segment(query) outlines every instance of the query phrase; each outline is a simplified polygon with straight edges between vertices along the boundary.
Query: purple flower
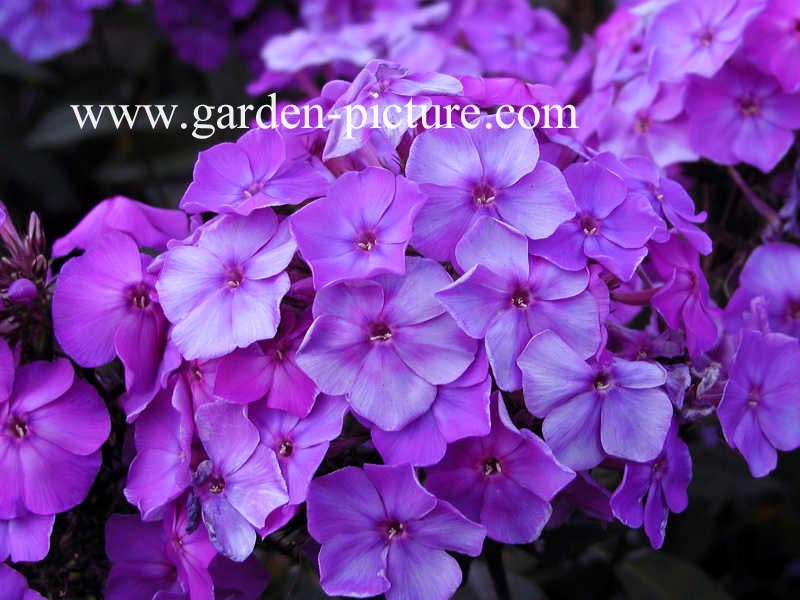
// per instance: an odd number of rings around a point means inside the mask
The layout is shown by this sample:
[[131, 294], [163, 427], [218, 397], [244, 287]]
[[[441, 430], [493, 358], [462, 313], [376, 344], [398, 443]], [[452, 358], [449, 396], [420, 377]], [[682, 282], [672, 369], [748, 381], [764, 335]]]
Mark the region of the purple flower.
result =
[[269, 208], [246, 216], [224, 215], [213, 219], [192, 234], [192, 245], [176, 245], [163, 256], [163, 264], [156, 285], [165, 315], [174, 325], [169, 336], [186, 359], [218, 357], [259, 340], [272, 338], [276, 333], [280, 317], [279, 304], [291, 285], [285, 270], [297, 248], [285, 222], [279, 225], [277, 215]]
[[574, 472], [558, 463], [545, 443], [530, 431], [517, 429], [511, 421], [500, 393], [496, 392], [492, 398], [492, 429], [487, 437], [471, 437], [451, 444], [442, 462], [427, 471], [426, 487], [438, 497], [451, 502], [467, 517], [484, 525], [490, 538], [510, 544], [529, 543], [537, 539], [551, 515], [550, 500], [576, 476]]
[[680, 513], [688, 506], [687, 488], [692, 478], [692, 461], [688, 448], [678, 435], [677, 425], [674, 421], [667, 435], [663, 451], [656, 460], [645, 464], [635, 463], [626, 463], [622, 480], [611, 498], [611, 507], [616, 517], [629, 527], [638, 528], [644, 524], [644, 529], [653, 548], [660, 549], [663, 544], [669, 512]]
[[223, 357], [219, 362], [213, 390], [216, 395], [230, 402], [239, 403], [249, 403], [264, 399], [265, 406], [286, 411], [298, 417], [305, 417], [311, 409], [318, 392], [317, 386], [299, 367], [296, 360], [296, 353], [311, 322], [310, 310], [300, 313], [292, 309], [284, 309], [276, 336], [271, 340], [262, 341]]
[[127, 600], [134, 598], [145, 600], [177, 599], [213, 600], [215, 596], [211, 577], [207, 568], [216, 554], [203, 527], [188, 533], [186, 512], [171, 507], [166, 511], [163, 521], [143, 522], [137, 516], [116, 514], [111, 516], [105, 526], [106, 553], [112, 563], [103, 596], [108, 600]]
[[672, 403], [661, 388], [666, 380], [666, 371], [659, 364], [642, 361], [629, 361], [614, 357], [602, 357], [600, 362], [589, 364], [553, 332], [547, 331], [535, 335], [518, 359], [522, 371], [525, 403], [533, 415], [544, 419], [542, 433], [558, 460], [576, 470], [592, 468], [601, 462], [606, 454], [637, 462], [654, 460], [661, 451], [673, 414]]
[[778, 333], [762, 334], [753, 330], [743, 329], [740, 335], [740, 340], [733, 364], [729, 370], [730, 376], [717, 412], [724, 436], [729, 445], [742, 453], [753, 476], [761, 477], [775, 469], [777, 462], [777, 450], [787, 451], [796, 449], [800, 444], [800, 373], [796, 367], [800, 362], [800, 346], [797, 339]]
[[[408, 102], [413, 101], [414, 111], [412, 122], [421, 117], [432, 105], [431, 95], [458, 95], [463, 89], [460, 82], [452, 76], [436, 73], [412, 73], [398, 64], [372, 59], [338, 98], [328, 114], [330, 128], [323, 154], [325, 160], [346, 155], [362, 147], [374, 130], [369, 116], [376, 111], [378, 115], [388, 114], [387, 107], [397, 107], [402, 115]], [[392, 148], [396, 148], [403, 134], [411, 127], [412, 123], [401, 117], [396, 123], [381, 118], [377, 124]], [[364, 126], [355, 127], [361, 109], [368, 117]], [[352, 113], [353, 119], [347, 118]]]
[[578, 213], [573, 219], [563, 224], [548, 239], [531, 241], [530, 248], [531, 253], [547, 258], [560, 267], [571, 270], [578, 270], [585, 267], [588, 259], [595, 260], [617, 277], [624, 281], [630, 280], [639, 264], [647, 254], [646, 244], [657, 228], [664, 225], [653, 211], [646, 197], [640, 194], [630, 193], [624, 180], [596, 161], [572, 165], [565, 170], [564, 175], [578, 205]]
[[269, 581], [269, 576], [255, 555], [240, 563], [234, 562], [218, 555], [212, 561], [209, 567], [209, 571], [213, 579], [215, 598], [229, 600], [258, 600], [262, 595]]
[[200, 153], [193, 172], [193, 180], [180, 202], [180, 207], [190, 213], [209, 211], [220, 213], [232, 213], [247, 215], [257, 209], [273, 206], [300, 203], [308, 198], [323, 195], [326, 184], [325, 178], [307, 162], [287, 159], [287, 152], [283, 138], [277, 130], [257, 128], [246, 133], [236, 142], [224, 142]]
[[800, 248], [790, 243], [768, 243], [756, 248], [748, 259], [739, 277], [739, 287], [734, 293], [725, 311], [725, 325], [728, 332], [737, 332], [741, 327], [753, 300], [759, 298], [763, 299], [768, 317], [769, 328], [773, 331], [785, 333], [796, 337], [800, 335]]
[[792, 0], [768, 0], [767, 6], [750, 24], [744, 33], [743, 51], [750, 60], [763, 71], [775, 77], [781, 84], [785, 92], [790, 93], [800, 92], [800, 18], [800, 4]]
[[133, 420], [147, 405], [160, 387], [160, 367], [167, 337], [167, 324], [155, 293], [153, 278], [146, 270], [151, 258], [141, 253], [135, 240], [124, 233], [108, 232], [93, 242], [84, 254], [68, 261], [61, 269], [53, 295], [52, 308], [55, 337], [65, 352], [78, 364], [85, 367], [98, 367], [118, 356], [125, 367], [126, 392], [121, 401], [129, 420]]
[[441, 600], [451, 597], [461, 582], [461, 570], [455, 560], [444, 551], [449, 550], [475, 556], [480, 553], [486, 530], [466, 519], [448, 503], [437, 499], [419, 484], [412, 468], [407, 465], [393, 467], [367, 464], [363, 470], [353, 467], [347, 467], [313, 481], [310, 486], [307, 507], [309, 533], [320, 543], [319, 564], [321, 585], [327, 594], [365, 597], [385, 593], [387, 600], [414, 598]]
[[213, 545], [223, 555], [238, 562], [245, 560], [252, 552], [256, 539], [255, 529], [264, 527], [267, 516], [288, 501], [287, 489], [274, 452], [261, 444], [258, 429], [247, 417], [243, 407], [220, 401], [201, 405], [195, 413], [197, 434], [209, 458], [199, 464], [193, 476], [194, 491], [200, 503], [203, 519]]
[[385, 273], [403, 274], [405, 270], [405, 253], [412, 231], [412, 224], [425, 199], [416, 184], [385, 169], [370, 167], [363, 171], [346, 173], [330, 186], [327, 196], [315, 201], [291, 216], [291, 229], [297, 241], [299, 251], [312, 269], [314, 285], [318, 288], [350, 279], [366, 279]]
[[448, 444], [466, 437], [487, 435], [490, 427], [489, 401], [491, 382], [485, 350], [480, 349], [472, 365], [456, 381], [438, 387], [436, 397], [430, 409], [398, 431], [384, 431], [372, 424], [370, 428], [373, 443], [386, 464], [409, 464], [421, 466], [436, 464], [444, 457]]
[[749, 64], [737, 59], [724, 67], [714, 78], [709, 80], [696, 78], [690, 83], [686, 106], [690, 121], [690, 139], [693, 149], [702, 155], [722, 164], [748, 163], [766, 172], [771, 171], [794, 143], [794, 130], [800, 128], [800, 95], [784, 93], [779, 83], [770, 76], [762, 73]]
[[653, 21], [647, 33], [647, 45], [651, 48], [650, 77], [657, 81], [683, 79], [688, 74], [696, 74], [705, 77], [712, 77], [740, 45], [743, 31], [752, 18], [763, 8], [765, 0], [704, 0], [700, 3], [693, 0], [680, 0], [670, 4], [660, 11]]
[[149, 206], [123, 196], [115, 196], [99, 203], [66, 235], [53, 243], [53, 257], [58, 258], [67, 255], [75, 249], [85, 250], [95, 243], [99, 237], [108, 232], [119, 232], [128, 234], [138, 246], [158, 251], [164, 251], [170, 239], [183, 239], [188, 234], [188, 218], [182, 211], [157, 208]]
[[382, 429], [392, 431], [399, 430], [429, 409], [436, 397], [436, 386], [452, 382], [462, 374], [473, 361], [477, 343], [465, 336], [433, 295], [452, 281], [442, 266], [428, 259], [407, 258], [405, 276], [383, 275], [372, 280], [338, 284], [324, 289], [317, 294], [313, 308], [315, 319], [297, 353], [297, 362], [323, 392], [333, 395], [346, 394], [353, 410]]
[[87, 494], [101, 463], [100, 448], [110, 433], [110, 419], [105, 405], [92, 386], [75, 378], [71, 363], [63, 358], [51, 363], [39, 361], [26, 364], [15, 369], [12, 354], [5, 342], [0, 342], [0, 478], [4, 483], [0, 492], [0, 518], [7, 519], [25, 515], [29, 512], [47, 516], [68, 510], [81, 502]]
[[0, 563], [0, 587], [3, 591], [5, 600], [46, 600], [38, 593], [28, 588], [27, 582], [24, 576], [19, 573], [6, 564]]
[[[16, 517], [8, 519], [0, 519], [0, 562], [10, 557], [12, 562], [35, 562], [43, 560], [48, 554], [50, 546], [50, 539], [55, 519], [55, 515], [38, 515], [31, 513], [24, 513]], [[4, 589], [1, 585], [0, 589]]]
[[546, 238], [575, 214], [575, 203], [560, 171], [551, 164], [539, 160], [539, 147], [534, 132], [517, 124], [506, 130], [495, 127], [488, 129], [495, 117], [485, 116], [474, 122], [475, 129], [439, 128], [426, 131], [416, 138], [410, 150], [406, 171], [410, 178], [422, 184], [422, 189], [429, 197], [415, 223], [412, 245], [425, 255], [443, 261], [452, 261], [456, 243], [480, 216], [494, 217], [511, 225], [532, 239]]
[[599, 349], [601, 336], [599, 312], [596, 300], [587, 289], [589, 278], [588, 270], [566, 271], [541, 258], [528, 256], [528, 241], [524, 235], [494, 219], [481, 217], [467, 232], [458, 244], [455, 252], [458, 265], [466, 271], [465, 275], [436, 295], [464, 332], [476, 339], [484, 339], [489, 360], [498, 387], [509, 392], [522, 388], [522, 376], [516, 363], [519, 355], [533, 335], [547, 329], [557, 333], [582, 356], [589, 357]]

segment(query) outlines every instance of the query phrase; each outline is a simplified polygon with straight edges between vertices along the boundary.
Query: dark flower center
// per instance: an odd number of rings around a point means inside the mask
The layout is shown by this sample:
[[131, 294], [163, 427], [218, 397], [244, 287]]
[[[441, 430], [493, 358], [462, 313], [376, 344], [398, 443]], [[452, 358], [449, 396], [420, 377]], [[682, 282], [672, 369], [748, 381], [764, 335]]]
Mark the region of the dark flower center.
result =
[[390, 540], [396, 537], [403, 535], [405, 531], [405, 527], [404, 524], [396, 520], [392, 520], [384, 524], [384, 530], [387, 537]]
[[789, 318], [793, 320], [800, 320], [800, 301], [797, 300], [789, 301], [787, 314]]
[[390, 340], [392, 336], [392, 331], [386, 324], [382, 323], [374, 323], [370, 328], [369, 334], [370, 336], [370, 341], [375, 342], [384, 342]]
[[191, 366], [190, 371], [195, 380], [199, 381], [203, 379], [203, 374], [199, 366], [195, 363]]
[[755, 385], [750, 388], [748, 396], [748, 405], [750, 408], [754, 408], [758, 406], [760, 399], [761, 394], [761, 390], [759, 386]]
[[755, 98], [751, 97], [746, 97], [739, 100], [737, 104], [738, 108], [743, 115], [748, 116], [752, 116], [758, 114], [760, 111], [760, 104]]
[[234, 266], [228, 268], [225, 275], [226, 284], [231, 290], [238, 288], [244, 280], [244, 274], [242, 269], [238, 266]]
[[287, 440], [283, 440], [280, 444], [278, 448], [278, 453], [283, 457], [288, 457], [292, 454], [293, 450], [293, 445], [291, 441]]
[[655, 479], [659, 479], [663, 476], [667, 469], [667, 462], [664, 456], [661, 456], [655, 460], [652, 466], [652, 477]]
[[645, 114], [641, 114], [636, 117], [634, 124], [634, 131], [638, 133], [648, 133], [650, 126], [650, 119], [649, 115]]
[[22, 439], [28, 435], [29, 431], [29, 427], [25, 421], [18, 417], [14, 417], [9, 424], [9, 430], [12, 436], [18, 439]]
[[136, 308], [141, 309], [146, 309], [150, 304], [150, 287], [143, 283], [141, 283], [132, 287], [129, 292], [131, 305]]
[[245, 198], [250, 198], [255, 195], [263, 191], [266, 183], [265, 181], [259, 181], [251, 183], [251, 185], [244, 189], [242, 193]]
[[496, 198], [496, 192], [492, 187], [487, 184], [482, 182], [476, 186], [473, 192], [473, 199], [477, 206], [486, 206], [492, 204]]
[[700, 32], [698, 36], [698, 40], [701, 46], [707, 47], [713, 43], [714, 37], [714, 33], [708, 28], [706, 28]]
[[370, 232], [363, 232], [359, 237], [357, 243], [358, 248], [367, 252], [371, 251], [375, 247], [377, 243], [374, 233]]
[[491, 457], [482, 462], [482, 471], [485, 476], [491, 476], [499, 474], [502, 472], [501, 463], [497, 458]]
[[225, 484], [224, 480], [220, 477], [216, 477], [210, 481], [208, 488], [209, 492], [213, 494], [220, 494], [225, 488]]
[[511, 302], [514, 307], [522, 309], [528, 307], [531, 299], [529, 291], [525, 289], [518, 289], [513, 292], [511, 299]]
[[795, 34], [800, 35], [800, 19], [797, 19], [794, 24], [794, 30]]
[[603, 371], [596, 376], [593, 384], [596, 391], [601, 392], [608, 390], [611, 385], [610, 378], [608, 374]]
[[50, 3], [49, 0], [34, 0], [31, 7], [33, 12], [40, 15], [48, 11], [50, 7]]
[[584, 234], [589, 235], [593, 235], [597, 233], [598, 228], [598, 224], [596, 220], [592, 215], [585, 214], [581, 216], [580, 223], [581, 228]]

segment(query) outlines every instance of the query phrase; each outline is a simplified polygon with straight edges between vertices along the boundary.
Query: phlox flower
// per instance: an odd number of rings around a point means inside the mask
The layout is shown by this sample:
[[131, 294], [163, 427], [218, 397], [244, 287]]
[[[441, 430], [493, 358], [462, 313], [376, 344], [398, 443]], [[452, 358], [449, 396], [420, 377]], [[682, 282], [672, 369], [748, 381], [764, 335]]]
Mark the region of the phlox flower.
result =
[[280, 224], [272, 209], [265, 209], [246, 216], [222, 215], [206, 223], [192, 235], [191, 244], [176, 245], [165, 254], [156, 286], [165, 314], [173, 325], [169, 336], [187, 360], [218, 357], [259, 340], [272, 338], [276, 333], [280, 317], [279, 305], [290, 286], [289, 276], [284, 271], [295, 253], [296, 246], [285, 222]]
[[557, 333], [582, 356], [589, 357], [598, 350], [601, 338], [599, 311], [596, 300], [587, 289], [589, 281], [588, 270], [566, 271], [541, 258], [529, 256], [527, 237], [495, 219], [481, 218], [462, 238], [455, 251], [457, 264], [466, 271], [465, 275], [435, 295], [467, 335], [477, 339], [484, 339], [489, 361], [498, 387], [508, 391], [520, 389], [523, 382], [516, 359], [533, 335], [547, 329]]
[[0, 563], [0, 589], [3, 589], [4, 597], [8, 600], [46, 600], [39, 593], [28, 588], [27, 582], [24, 576], [4, 563]]
[[413, 247], [426, 256], [442, 261], [452, 260], [457, 241], [480, 216], [494, 217], [511, 225], [532, 239], [546, 238], [575, 214], [575, 203], [560, 171], [552, 165], [539, 159], [539, 147], [534, 132], [517, 123], [505, 131], [493, 123], [494, 116], [484, 116], [474, 121], [475, 129], [455, 127], [431, 129], [418, 136], [411, 147], [406, 168], [407, 176], [420, 184], [428, 199], [417, 217], [411, 242]]
[[309, 491], [307, 509], [309, 533], [320, 543], [319, 564], [321, 585], [327, 594], [365, 597], [385, 593], [387, 600], [418, 598], [441, 600], [451, 597], [461, 582], [461, 570], [455, 560], [445, 550], [455, 551], [474, 556], [480, 553], [485, 531], [482, 527], [466, 519], [448, 503], [437, 499], [419, 484], [412, 468], [406, 464], [396, 467], [368, 464], [362, 469], [347, 467], [312, 481]]
[[365, 279], [385, 273], [403, 274], [405, 267], [405, 253], [412, 231], [413, 221], [426, 199], [415, 183], [384, 169], [370, 167], [363, 171], [345, 173], [331, 185], [326, 196], [306, 206], [291, 217], [291, 228], [297, 242], [299, 251], [312, 269], [314, 285], [318, 289], [330, 284], [351, 279]]
[[467, 438], [451, 444], [443, 460], [428, 470], [425, 482], [426, 488], [438, 497], [450, 502], [470, 519], [484, 525], [490, 538], [510, 544], [529, 543], [538, 538], [551, 515], [550, 500], [575, 477], [574, 472], [559, 463], [545, 443], [530, 431], [520, 430], [512, 423], [500, 393], [496, 392], [492, 397], [492, 427], [488, 436]]
[[764, 334], [744, 328], [740, 335], [738, 348], [734, 361], [729, 370], [729, 377], [717, 413], [726, 441], [743, 455], [753, 476], [762, 477], [774, 470], [777, 464], [777, 450], [787, 451], [796, 449], [800, 444], [800, 373], [796, 367], [800, 362], [800, 346], [797, 339], [778, 333]]
[[611, 507], [616, 517], [629, 527], [638, 529], [642, 524], [653, 548], [658, 549], [663, 545], [669, 512], [680, 513], [688, 506], [687, 488], [692, 478], [692, 462], [688, 447], [678, 435], [676, 423], [674, 421], [667, 435], [662, 453], [655, 460], [648, 463], [626, 463], [623, 478], [611, 498]]
[[666, 371], [659, 364], [645, 361], [629, 361], [614, 357], [601, 357], [601, 361], [588, 363], [553, 332], [546, 331], [534, 336], [517, 361], [523, 373], [523, 387], [526, 406], [533, 415], [544, 419], [542, 430], [545, 439], [559, 461], [576, 470], [592, 468], [601, 462], [606, 454], [637, 462], [654, 460], [661, 451], [673, 414], [672, 404], [662, 388], [666, 380]]
[[346, 396], [353, 410], [382, 429], [396, 431], [427, 411], [435, 399], [438, 385], [452, 382], [464, 372], [474, 359], [477, 343], [464, 335], [433, 294], [453, 281], [442, 266], [428, 259], [407, 258], [405, 276], [381, 275], [372, 280], [338, 284], [318, 291], [313, 308], [315, 318], [297, 354], [296, 361], [324, 393]]
[[35, 562], [43, 560], [48, 554], [50, 546], [50, 539], [55, 519], [55, 515], [38, 515], [31, 513], [25, 513], [9, 519], [0, 518], [0, 562], [9, 558], [14, 562]]
[[790, 93], [800, 92], [800, 4], [792, 0], [768, 0], [766, 7], [750, 24], [744, 32], [743, 51], [750, 60], [763, 71], [775, 77], [781, 84], [785, 92]]

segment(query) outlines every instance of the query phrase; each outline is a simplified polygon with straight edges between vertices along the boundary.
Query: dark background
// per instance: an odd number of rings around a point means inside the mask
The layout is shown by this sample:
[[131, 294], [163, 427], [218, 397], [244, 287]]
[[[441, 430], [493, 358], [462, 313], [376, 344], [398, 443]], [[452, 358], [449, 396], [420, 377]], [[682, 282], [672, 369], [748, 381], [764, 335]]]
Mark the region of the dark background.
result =
[[[150, 4], [134, 7], [119, 3], [110, 9], [96, 12], [93, 36], [85, 47], [41, 65], [26, 63], [0, 41], [0, 195], [19, 224], [31, 210], [40, 214], [50, 241], [65, 233], [100, 200], [120, 193], [156, 206], [175, 207], [191, 177], [191, 170], [198, 151], [238, 134], [224, 130], [208, 141], [195, 140], [190, 129], [79, 130], [69, 104], [180, 104], [185, 112], [176, 111], [175, 122], [191, 121], [191, 108], [198, 104], [258, 104], [243, 92], [252, 75], [234, 49], [222, 67], [208, 73], [179, 62], [166, 36], [155, 25]], [[781, 455], [779, 469], [768, 478], [752, 479], [742, 459], [723, 444], [716, 424], [696, 424], [689, 432], [695, 472], [688, 511], [670, 518], [665, 547], [659, 554], [649, 550], [643, 533], [578, 517], [528, 548], [504, 548], [502, 552], [508, 585], [514, 598], [654, 598], [711, 600], [724, 597], [759, 600], [800, 597], [800, 454]], [[43, 563], [21, 567], [33, 586], [52, 598], [97, 598], [107, 569], [102, 549], [102, 526], [109, 512], [123, 510], [118, 490], [125, 476], [119, 460], [123, 441], [119, 429], [106, 450], [106, 462], [91, 495], [82, 506], [58, 518], [50, 556]], [[697, 183], [692, 193], [711, 214], [708, 229], [718, 246], [707, 264], [713, 289], [720, 289], [755, 243], [756, 216], [720, 180], [724, 172], [716, 166], [699, 164], [690, 171]], [[307, 569], [294, 567], [288, 558], [264, 555], [275, 581], [267, 597], [301, 598], [322, 597]], [[608, 14], [610, 1], [564, 0], [550, 3], [571, 29], [576, 42]], [[460, 598], [495, 598], [495, 585], [484, 563], [475, 562]], [[261, 9], [283, 3], [292, 11], [291, 3], [262, 2]]]

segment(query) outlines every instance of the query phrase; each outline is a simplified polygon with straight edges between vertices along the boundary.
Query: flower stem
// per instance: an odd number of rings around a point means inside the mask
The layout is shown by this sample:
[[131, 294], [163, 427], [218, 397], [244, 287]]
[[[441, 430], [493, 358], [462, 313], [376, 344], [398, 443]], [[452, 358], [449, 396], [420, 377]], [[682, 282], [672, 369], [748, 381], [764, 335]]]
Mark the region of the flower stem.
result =
[[755, 210], [767, 220], [770, 225], [777, 225], [780, 221], [780, 217], [766, 202], [757, 196], [744, 180], [736, 169], [732, 166], [728, 166], [727, 169], [729, 174], [740, 190]]

